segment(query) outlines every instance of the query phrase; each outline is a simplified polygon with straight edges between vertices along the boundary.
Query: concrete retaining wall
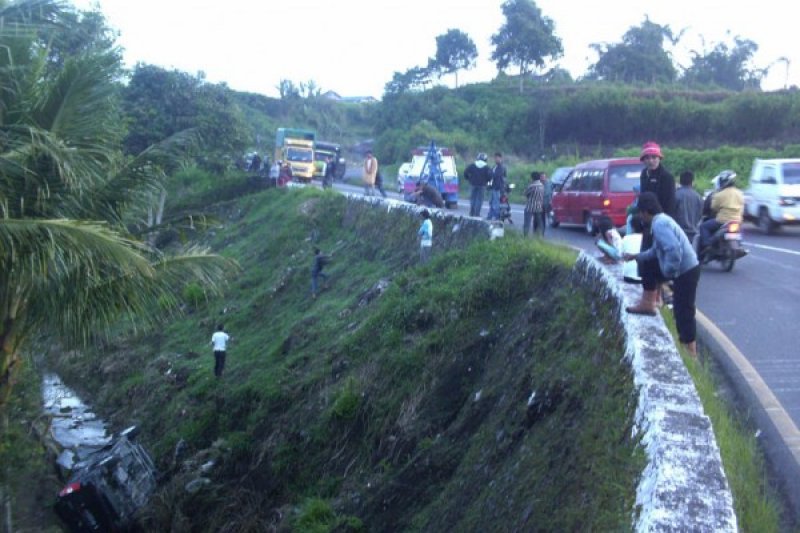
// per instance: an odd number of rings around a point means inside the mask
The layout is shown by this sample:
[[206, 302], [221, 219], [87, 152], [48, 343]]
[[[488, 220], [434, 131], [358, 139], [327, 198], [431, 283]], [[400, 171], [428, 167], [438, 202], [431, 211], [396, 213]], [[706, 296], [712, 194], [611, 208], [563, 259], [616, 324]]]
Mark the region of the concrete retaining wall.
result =
[[[642, 291], [640, 287], [622, 282], [621, 267], [600, 265], [596, 260], [581, 252], [573, 270], [573, 280], [589, 289], [600, 299], [612, 305], [625, 329], [627, 350], [624, 359], [631, 367], [638, 392], [638, 403], [635, 419], [635, 437], [639, 437], [649, 460], [638, 486], [633, 520], [636, 531], [685, 531], [732, 532], [738, 530], [733, 501], [709, 418], [705, 414], [690, 376], [661, 317], [628, 315], [623, 308], [635, 302]], [[484, 220], [435, 209], [431, 211], [435, 229], [434, 246], [439, 250], [462, 246], [476, 238], [491, 238], [493, 225]], [[364, 205], [396, 215], [411, 216], [418, 220], [421, 208], [404, 202], [379, 198], [365, 198], [360, 195], [348, 195], [348, 208], [345, 216], [358, 218]], [[344, 223], [356, 224], [358, 220], [349, 220]]]

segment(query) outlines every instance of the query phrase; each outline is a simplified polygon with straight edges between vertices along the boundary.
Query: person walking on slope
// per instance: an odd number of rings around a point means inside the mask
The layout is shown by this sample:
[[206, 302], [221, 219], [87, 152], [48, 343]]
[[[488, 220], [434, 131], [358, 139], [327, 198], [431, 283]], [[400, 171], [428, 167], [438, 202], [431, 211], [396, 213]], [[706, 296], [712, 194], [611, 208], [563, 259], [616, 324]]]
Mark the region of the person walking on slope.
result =
[[491, 179], [491, 170], [488, 165], [488, 156], [484, 153], [478, 153], [475, 161], [465, 169], [464, 176], [471, 185], [470, 212], [470, 216], [476, 217], [480, 217], [486, 186]]
[[684, 231], [691, 243], [697, 234], [702, 215], [703, 207], [703, 200], [693, 187], [694, 174], [690, 171], [683, 171], [679, 177], [680, 186], [675, 194], [675, 220]]
[[[640, 215], [650, 234], [653, 246], [637, 254], [627, 253], [623, 256], [625, 260], [635, 260], [640, 264], [647, 261], [655, 260], [657, 271], [655, 278], [657, 283], [673, 280], [673, 310], [680, 343], [685, 345], [692, 355], [696, 356], [696, 335], [695, 306], [696, 294], [700, 273], [699, 261], [691, 244], [680, 226], [669, 216], [663, 213], [655, 193], [645, 192], [639, 198]], [[648, 298], [647, 305], [626, 308], [629, 313], [655, 316], [655, 292], [646, 293]]]
[[[669, 216], [674, 216], [675, 206], [675, 181], [673, 176], [662, 164], [663, 156], [659, 145], [652, 141], [644, 144], [640, 157], [645, 166], [640, 175], [640, 194], [650, 192], [654, 194], [663, 213]], [[660, 284], [657, 280], [659, 271], [657, 261], [648, 255], [649, 259], [637, 262], [643, 288], [642, 297], [634, 309], [654, 312], [660, 301]], [[653, 245], [652, 232], [646, 227], [643, 235], [641, 251], [645, 252]]]
[[542, 238], [544, 235], [545, 216], [544, 205], [544, 201], [545, 187], [541, 180], [542, 173], [535, 171], [531, 173], [531, 184], [529, 184], [524, 193], [526, 198], [526, 205], [524, 211], [523, 234], [526, 238], [529, 233], [532, 222], [534, 234], [538, 234]]
[[427, 263], [430, 257], [432, 247], [433, 227], [430, 217], [430, 212], [425, 208], [421, 213], [423, 221], [418, 231], [418, 235], [420, 239], [420, 263], [423, 264]]
[[323, 272], [324, 267], [330, 262], [330, 256], [322, 254], [320, 249], [315, 247], [314, 250], [314, 255], [311, 276], [311, 286], [312, 298], [316, 299], [318, 290], [319, 277], [324, 279], [322, 280], [327, 280], [329, 275]]
[[377, 159], [373, 155], [372, 151], [368, 150], [365, 158], [363, 170], [363, 176], [364, 192], [365, 196], [374, 196], [375, 192], [375, 185], [379, 164]]
[[487, 218], [489, 220], [500, 220], [500, 198], [504, 191], [505, 187], [506, 173], [506, 169], [502, 161], [502, 155], [499, 151], [494, 154], [495, 161], [495, 165], [491, 173], [492, 179], [489, 212]]
[[214, 375], [219, 379], [222, 375], [224, 370], [226, 355], [226, 349], [227, 343], [230, 339], [229, 335], [224, 330], [224, 324], [219, 324], [215, 332], [212, 336], [210, 344], [213, 346], [213, 352], [215, 360]]

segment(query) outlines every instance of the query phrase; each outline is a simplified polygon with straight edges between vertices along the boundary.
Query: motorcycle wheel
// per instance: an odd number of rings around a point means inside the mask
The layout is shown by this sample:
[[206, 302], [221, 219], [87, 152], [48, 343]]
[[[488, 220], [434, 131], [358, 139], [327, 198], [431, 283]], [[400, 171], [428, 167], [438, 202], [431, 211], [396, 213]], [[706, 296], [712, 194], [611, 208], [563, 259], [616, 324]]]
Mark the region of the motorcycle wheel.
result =
[[724, 255], [719, 259], [721, 265], [724, 272], [728, 272], [732, 271], [735, 263], [736, 257], [735, 251], [730, 247], [726, 247], [724, 251]]

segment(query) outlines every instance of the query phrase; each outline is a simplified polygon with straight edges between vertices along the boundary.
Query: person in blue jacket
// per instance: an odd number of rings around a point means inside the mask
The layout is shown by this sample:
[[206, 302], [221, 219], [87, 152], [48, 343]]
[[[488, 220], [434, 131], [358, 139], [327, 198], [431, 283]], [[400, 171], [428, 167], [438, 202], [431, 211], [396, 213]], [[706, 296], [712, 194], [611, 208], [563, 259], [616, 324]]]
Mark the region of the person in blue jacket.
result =
[[[673, 280], [673, 311], [680, 342], [685, 345], [691, 354], [696, 356], [696, 311], [695, 302], [700, 273], [699, 262], [693, 247], [683, 231], [673, 218], [664, 213], [655, 194], [648, 191], [641, 194], [638, 201], [638, 206], [641, 218], [651, 234], [653, 245], [648, 249], [637, 254], [627, 253], [623, 256], [625, 260], [635, 259], [640, 264], [645, 261], [655, 261], [657, 271], [655, 275], [658, 283]], [[651, 291], [646, 299], [635, 306], [626, 308], [627, 312], [635, 314], [656, 315], [655, 291]]]

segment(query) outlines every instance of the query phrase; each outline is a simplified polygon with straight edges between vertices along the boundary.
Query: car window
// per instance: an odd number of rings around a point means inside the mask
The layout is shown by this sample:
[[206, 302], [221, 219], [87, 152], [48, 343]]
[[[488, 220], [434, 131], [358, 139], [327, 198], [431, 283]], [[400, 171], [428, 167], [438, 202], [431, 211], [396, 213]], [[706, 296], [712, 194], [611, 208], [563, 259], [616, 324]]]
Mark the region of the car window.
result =
[[581, 190], [582, 184], [584, 177], [584, 171], [574, 171], [571, 175], [564, 187], [565, 190], [570, 191], [577, 191]]
[[618, 165], [609, 168], [609, 192], [633, 192], [635, 186], [640, 185], [640, 178], [644, 165], [639, 163], [634, 164]]
[[800, 163], [786, 163], [782, 165], [783, 179], [783, 183], [787, 185], [800, 185]]
[[599, 169], [590, 171], [587, 177], [584, 190], [588, 192], [602, 192], [603, 186], [603, 180], [604, 170]]
[[769, 166], [764, 166], [763, 171], [761, 182], [764, 184], [777, 184], [776, 171], [775, 167]]

